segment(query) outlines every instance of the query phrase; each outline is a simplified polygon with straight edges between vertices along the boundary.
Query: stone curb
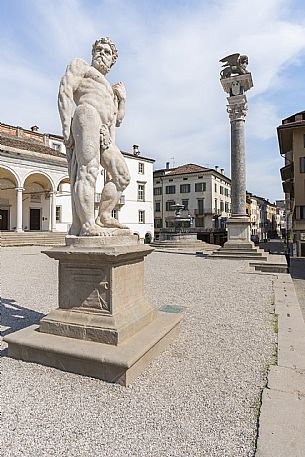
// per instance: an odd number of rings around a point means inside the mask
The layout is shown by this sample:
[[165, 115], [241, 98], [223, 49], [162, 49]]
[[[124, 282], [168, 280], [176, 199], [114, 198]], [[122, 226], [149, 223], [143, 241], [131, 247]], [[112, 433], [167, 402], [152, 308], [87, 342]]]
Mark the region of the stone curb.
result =
[[278, 365], [269, 368], [267, 387], [263, 391], [259, 422], [256, 457], [305, 457], [305, 325], [300, 307], [290, 274], [278, 274], [274, 284], [275, 312], [278, 319]]

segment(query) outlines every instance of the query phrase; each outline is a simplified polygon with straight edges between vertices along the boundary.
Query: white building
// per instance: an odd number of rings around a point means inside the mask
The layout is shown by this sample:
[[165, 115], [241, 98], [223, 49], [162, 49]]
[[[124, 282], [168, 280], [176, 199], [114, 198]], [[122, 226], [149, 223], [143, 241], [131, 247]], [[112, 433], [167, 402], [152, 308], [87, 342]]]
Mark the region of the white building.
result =
[[[0, 230], [21, 232], [26, 231], [56, 231], [67, 232], [72, 221], [69, 180], [64, 146], [62, 137], [55, 135], [38, 133], [38, 127], [34, 126], [29, 130], [0, 123]], [[137, 233], [142, 241], [153, 239], [154, 234], [153, 221], [153, 166], [154, 160], [140, 156], [136, 146], [133, 154], [123, 152], [126, 161], [131, 175], [131, 181], [115, 210], [114, 215], [124, 224], [128, 225], [133, 233]], [[96, 211], [104, 183], [104, 171], [101, 167], [96, 189]]]
[[[216, 239], [215, 234], [224, 232], [227, 218], [230, 216], [231, 208], [231, 180], [224, 175], [224, 170], [217, 167], [212, 169], [193, 164], [187, 164], [174, 168], [170, 168], [168, 163], [166, 168], [154, 171], [154, 189], [155, 231], [156, 239], [162, 229], [170, 228], [171, 223], [170, 218], [173, 214], [174, 210], [172, 206], [176, 203], [184, 205], [184, 210], [181, 215], [192, 217], [192, 231], [197, 232], [199, 238], [210, 242], [221, 241]], [[210, 238], [213, 234], [214, 239]]]

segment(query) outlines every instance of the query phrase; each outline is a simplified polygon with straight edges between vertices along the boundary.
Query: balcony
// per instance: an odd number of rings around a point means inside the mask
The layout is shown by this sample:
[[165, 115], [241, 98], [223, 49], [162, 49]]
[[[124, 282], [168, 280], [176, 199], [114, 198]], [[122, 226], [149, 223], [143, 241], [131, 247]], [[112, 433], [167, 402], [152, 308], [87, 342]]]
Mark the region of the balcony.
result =
[[292, 180], [294, 176], [294, 167], [293, 163], [290, 164], [281, 168], [280, 170], [282, 181], [285, 181]]

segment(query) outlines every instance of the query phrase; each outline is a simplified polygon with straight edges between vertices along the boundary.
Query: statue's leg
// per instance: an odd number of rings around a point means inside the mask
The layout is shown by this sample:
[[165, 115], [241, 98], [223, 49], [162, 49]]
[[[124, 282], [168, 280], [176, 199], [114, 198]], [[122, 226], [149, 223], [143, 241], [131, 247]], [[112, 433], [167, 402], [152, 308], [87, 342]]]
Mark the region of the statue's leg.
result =
[[74, 188], [74, 202], [76, 211], [81, 224], [80, 235], [101, 235], [100, 227], [95, 224], [94, 205], [95, 189], [97, 176], [99, 171], [100, 144], [100, 119], [98, 114], [94, 108], [89, 106], [79, 106], [74, 115], [72, 129], [75, 142], [75, 149], [74, 149], [77, 166]]
[[130, 182], [130, 175], [124, 158], [116, 145], [110, 145], [110, 147], [103, 151], [101, 151], [101, 163], [110, 178], [106, 183], [102, 191], [98, 217], [97, 216], [96, 223], [105, 227], [109, 227], [128, 228], [120, 223], [118, 220], [112, 217], [112, 212], [119, 200], [123, 192]]
[[71, 150], [67, 150], [68, 164], [68, 169], [70, 180], [71, 198], [72, 220], [72, 224], [69, 230], [69, 235], [79, 235], [81, 228], [81, 223], [76, 210], [75, 203], [75, 183], [77, 171], [77, 164], [75, 156], [75, 151]]

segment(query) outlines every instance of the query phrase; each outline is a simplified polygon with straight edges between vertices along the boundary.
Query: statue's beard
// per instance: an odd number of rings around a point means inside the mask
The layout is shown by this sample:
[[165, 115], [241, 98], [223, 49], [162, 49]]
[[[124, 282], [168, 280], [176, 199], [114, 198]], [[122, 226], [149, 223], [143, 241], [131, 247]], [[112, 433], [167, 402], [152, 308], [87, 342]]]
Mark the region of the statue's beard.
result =
[[110, 68], [106, 65], [102, 57], [103, 56], [95, 56], [97, 57], [93, 57], [92, 64], [94, 67], [104, 75], [107, 74]]

